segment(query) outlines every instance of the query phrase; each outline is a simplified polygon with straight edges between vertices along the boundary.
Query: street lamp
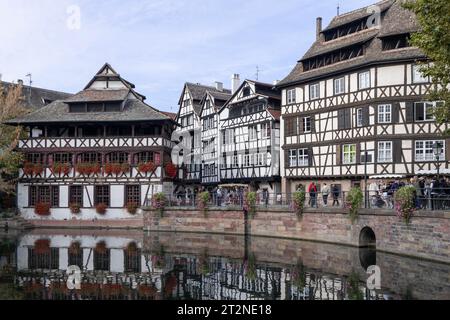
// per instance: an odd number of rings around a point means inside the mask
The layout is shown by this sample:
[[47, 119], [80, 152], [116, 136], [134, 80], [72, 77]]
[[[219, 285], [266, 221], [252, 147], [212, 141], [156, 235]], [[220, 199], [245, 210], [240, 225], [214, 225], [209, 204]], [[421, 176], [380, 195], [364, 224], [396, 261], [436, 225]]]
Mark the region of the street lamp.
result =
[[434, 143], [432, 148], [436, 160], [437, 176], [438, 182], [439, 180], [439, 175], [440, 163], [440, 159], [442, 151], [443, 146], [442, 142], [437, 141], [435, 142]]

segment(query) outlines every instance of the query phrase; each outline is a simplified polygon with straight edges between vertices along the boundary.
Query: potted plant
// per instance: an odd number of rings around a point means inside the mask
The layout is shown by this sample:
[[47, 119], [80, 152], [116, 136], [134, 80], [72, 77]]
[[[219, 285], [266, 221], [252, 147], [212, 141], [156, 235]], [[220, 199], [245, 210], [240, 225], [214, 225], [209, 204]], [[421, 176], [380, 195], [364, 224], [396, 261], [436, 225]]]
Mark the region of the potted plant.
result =
[[103, 255], [107, 253], [107, 247], [105, 241], [101, 241], [97, 243], [94, 250], [95, 250], [96, 253], [101, 254]]
[[68, 249], [69, 254], [74, 255], [79, 255], [81, 252], [81, 246], [80, 242], [76, 241], [72, 242]]
[[293, 193], [292, 204], [293, 209], [299, 218], [300, 217], [302, 216], [304, 211], [304, 207], [306, 196], [306, 194], [304, 190], [300, 190]]
[[165, 207], [167, 203], [167, 199], [164, 193], [160, 192], [161, 193], [157, 193], [152, 196], [152, 207], [157, 210], [157, 211], [161, 217], [162, 217]]
[[106, 213], [107, 209], [107, 205], [103, 203], [100, 203], [96, 205], [96, 212], [101, 215], [104, 215]]
[[35, 214], [39, 215], [40, 216], [49, 216], [50, 214], [50, 208], [51, 208], [50, 204], [46, 203], [40, 202], [35, 205]]
[[79, 204], [75, 203], [71, 203], [70, 205], [69, 203], [69, 207], [72, 214], [80, 214], [81, 212], [81, 206]]
[[143, 162], [138, 164], [138, 171], [142, 173], [145, 173], [152, 172], [156, 169], [156, 165], [152, 162]]
[[414, 186], [404, 186], [399, 189], [395, 194], [394, 198], [396, 211], [398, 217], [404, 220], [406, 224], [409, 224], [412, 217], [416, 208], [415, 201], [415, 197], [416, 191]]
[[37, 254], [49, 254], [51, 250], [50, 245], [50, 240], [48, 239], [39, 239], [35, 241], [34, 246], [34, 252]]
[[206, 192], [202, 192], [198, 195], [197, 204], [198, 209], [203, 212], [204, 216], [206, 217], [208, 213], [208, 204], [210, 200], [210, 196], [209, 192], [205, 191]]
[[364, 196], [360, 188], [354, 187], [353, 187], [348, 194], [346, 198], [346, 202], [345, 204], [346, 206], [349, 210], [349, 215], [352, 223], [353, 223], [357, 220], [358, 216], [358, 210], [361, 208], [363, 201]]
[[174, 179], [176, 177], [177, 173], [177, 169], [175, 165], [171, 162], [167, 164], [166, 163], [165, 170], [166, 174], [169, 178]]
[[137, 213], [137, 208], [138, 210], [139, 206], [137, 203], [133, 202], [128, 202], [126, 206], [127, 210], [128, 213], [134, 215]]

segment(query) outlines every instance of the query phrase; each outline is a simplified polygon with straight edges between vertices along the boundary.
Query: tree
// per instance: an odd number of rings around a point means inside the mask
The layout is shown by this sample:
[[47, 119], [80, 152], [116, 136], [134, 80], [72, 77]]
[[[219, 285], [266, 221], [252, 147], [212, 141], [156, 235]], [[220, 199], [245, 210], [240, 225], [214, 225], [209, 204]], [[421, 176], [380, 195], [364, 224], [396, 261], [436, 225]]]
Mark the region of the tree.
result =
[[433, 62], [429, 63], [422, 63], [420, 69], [423, 75], [431, 77], [432, 81], [438, 87], [430, 95], [430, 99], [437, 101], [444, 101], [444, 104], [436, 108], [435, 113], [437, 122], [441, 124], [450, 122], [450, 91], [449, 91], [450, 77], [450, 1], [446, 0], [409, 0], [404, 3], [404, 7], [413, 12], [417, 17], [420, 27], [419, 31], [413, 34], [410, 41], [411, 45], [420, 48], [429, 58]]
[[21, 85], [12, 85], [4, 88], [0, 83], [0, 192], [12, 193], [14, 191], [15, 179], [22, 161], [22, 155], [14, 150], [17, 145], [18, 141], [22, 135], [23, 131], [20, 126], [16, 127], [6, 125], [4, 122], [22, 115], [26, 114], [28, 110], [23, 102]]

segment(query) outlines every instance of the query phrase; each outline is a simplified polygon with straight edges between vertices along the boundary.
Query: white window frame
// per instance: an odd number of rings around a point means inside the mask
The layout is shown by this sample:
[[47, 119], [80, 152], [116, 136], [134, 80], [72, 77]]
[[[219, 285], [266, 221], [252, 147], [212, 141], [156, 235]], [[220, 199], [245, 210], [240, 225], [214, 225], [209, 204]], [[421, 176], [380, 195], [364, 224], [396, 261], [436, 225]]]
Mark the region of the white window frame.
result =
[[237, 155], [233, 155], [232, 166], [235, 167], [239, 167], [239, 156]]
[[[431, 113], [431, 117], [428, 117], [428, 109], [434, 110], [438, 105], [438, 104], [442, 104], [445, 102], [439, 101], [421, 101], [419, 102], [415, 102], [414, 105], [414, 120], [418, 122], [420, 122], [435, 121], [435, 117], [433, 113]], [[419, 120], [415, 117], [417, 116], [416, 111], [417, 110], [416, 105], [421, 103], [422, 105], [423, 103], [423, 120]]]
[[393, 145], [392, 141], [379, 141], [378, 144], [378, 155], [377, 159], [378, 163], [389, 163], [393, 161]]
[[251, 165], [251, 159], [250, 154], [244, 154], [243, 157], [243, 167], [250, 167]]
[[[303, 133], [311, 133], [312, 131], [312, 121], [311, 117], [304, 117], [303, 119], [302, 117], [303, 125]], [[309, 120], [309, 128], [307, 131], [308, 118]]]
[[261, 124], [261, 133], [262, 139], [269, 138], [270, 136], [271, 131], [270, 130], [270, 123], [268, 122]]
[[366, 71], [358, 74], [358, 87], [361, 91], [361, 89], [366, 89], [371, 87], [371, 76], [370, 71]]
[[287, 104], [291, 104], [296, 103], [296, 90], [295, 88], [293, 89], [288, 89], [286, 93], [287, 93]]
[[309, 87], [310, 100], [320, 99], [320, 83], [314, 83], [316, 84], [311, 84]]
[[415, 161], [422, 162], [427, 162], [436, 161], [436, 159], [434, 155], [433, 146], [435, 142], [440, 142], [443, 146], [439, 161], [445, 161], [445, 148], [446, 150], [445, 140], [418, 140], [416, 141], [415, 142], [415, 151], [414, 153]]
[[254, 141], [258, 139], [258, 134], [257, 125], [252, 125], [248, 126], [248, 137], [249, 141]]
[[225, 132], [225, 145], [230, 145], [234, 144], [234, 129], [226, 129]]
[[344, 94], [346, 92], [345, 77], [342, 77], [334, 79], [334, 95]]
[[383, 124], [388, 123], [392, 123], [392, 104], [380, 104], [382, 105], [378, 105], [378, 123], [382, 123]]
[[306, 148], [302, 148], [304, 149], [298, 149], [297, 153], [298, 155], [298, 161], [297, 163], [299, 167], [305, 167], [309, 166], [309, 154], [307, 153], [310, 151]]
[[424, 77], [419, 70], [420, 66], [421, 65], [414, 64], [416, 65], [412, 65], [412, 82], [415, 83], [425, 83], [429, 82], [429, 77]]
[[290, 149], [289, 152], [289, 167], [297, 167], [298, 165], [298, 150], [296, 149]]
[[342, 150], [343, 148], [342, 153], [343, 164], [356, 164], [356, 144], [344, 144]]
[[363, 125], [363, 109], [361, 108], [357, 108], [356, 111], [356, 126], [358, 127], [362, 127]]

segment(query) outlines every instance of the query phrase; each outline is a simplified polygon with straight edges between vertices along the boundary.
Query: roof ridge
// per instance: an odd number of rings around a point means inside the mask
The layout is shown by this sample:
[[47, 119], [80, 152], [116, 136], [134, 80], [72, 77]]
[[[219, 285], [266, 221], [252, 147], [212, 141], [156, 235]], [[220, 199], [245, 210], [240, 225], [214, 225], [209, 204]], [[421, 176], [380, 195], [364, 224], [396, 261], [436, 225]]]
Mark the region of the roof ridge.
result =
[[362, 7], [346, 12], [345, 13], [334, 16], [333, 19], [339, 17], [344, 17], [353, 14], [353, 13], [361, 11], [370, 7], [375, 6], [389, 2], [395, 2], [395, 0], [381, 0], [376, 3]]

